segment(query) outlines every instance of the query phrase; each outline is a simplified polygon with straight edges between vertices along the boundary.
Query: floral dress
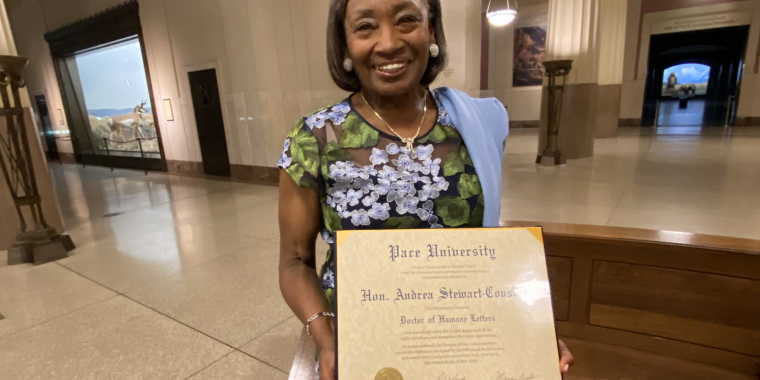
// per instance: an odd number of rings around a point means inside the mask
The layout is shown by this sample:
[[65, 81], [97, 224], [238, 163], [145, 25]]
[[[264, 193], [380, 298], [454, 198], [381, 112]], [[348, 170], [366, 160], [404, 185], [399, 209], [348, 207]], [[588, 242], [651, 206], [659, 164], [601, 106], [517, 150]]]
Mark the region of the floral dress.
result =
[[479, 179], [461, 136], [434, 95], [437, 105], [437, 122], [430, 131], [416, 140], [414, 152], [410, 152], [398, 138], [379, 130], [365, 120], [354, 108], [350, 97], [340, 103], [318, 111], [300, 120], [287, 136], [278, 165], [287, 172], [300, 187], [310, 188], [319, 192], [324, 224], [322, 238], [331, 246], [321, 272], [322, 286], [331, 304], [335, 305], [335, 270], [334, 237], [337, 230], [475, 227], [483, 226], [484, 200]]

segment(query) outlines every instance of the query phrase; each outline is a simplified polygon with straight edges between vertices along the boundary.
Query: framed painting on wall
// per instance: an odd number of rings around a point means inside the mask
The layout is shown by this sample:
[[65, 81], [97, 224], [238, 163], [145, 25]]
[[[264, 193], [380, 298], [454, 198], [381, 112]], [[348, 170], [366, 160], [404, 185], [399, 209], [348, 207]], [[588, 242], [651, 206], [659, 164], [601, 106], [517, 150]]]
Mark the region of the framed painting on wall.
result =
[[542, 85], [544, 74], [544, 68], [543, 64], [545, 51], [547, 27], [545, 26], [532, 26], [516, 28], [515, 31], [513, 67], [513, 87], [538, 86]]

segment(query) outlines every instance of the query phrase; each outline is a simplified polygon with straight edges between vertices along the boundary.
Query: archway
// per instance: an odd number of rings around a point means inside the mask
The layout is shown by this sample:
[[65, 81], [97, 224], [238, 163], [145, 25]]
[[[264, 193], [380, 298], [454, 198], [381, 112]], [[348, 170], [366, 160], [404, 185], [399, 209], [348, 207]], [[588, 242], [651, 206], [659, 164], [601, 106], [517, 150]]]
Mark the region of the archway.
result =
[[[666, 111], [678, 106], [686, 106], [684, 114], [689, 114], [688, 103], [693, 101], [691, 115], [685, 117], [682, 122], [696, 127], [711, 126], [721, 126], [733, 123], [739, 91], [749, 30], [749, 26], [732, 27], [656, 35], [651, 37], [644, 107], [642, 114], [642, 126], [654, 126], [659, 112], [664, 102]], [[679, 68], [689, 68], [702, 73], [698, 79], [705, 82], [701, 84], [691, 83], [702, 89], [685, 93], [678, 88], [680, 93], [663, 92], [663, 85], [667, 88], [668, 78], [665, 74], [667, 70], [674, 70]], [[695, 116], [695, 112], [701, 112], [702, 117]], [[672, 100], [677, 100], [679, 104], [674, 106]]]
[[709, 89], [709, 81], [712, 70], [710, 62], [689, 62], [675, 64], [663, 70], [662, 86], [657, 115], [656, 126], [661, 127], [701, 126], [704, 119], [707, 93]]

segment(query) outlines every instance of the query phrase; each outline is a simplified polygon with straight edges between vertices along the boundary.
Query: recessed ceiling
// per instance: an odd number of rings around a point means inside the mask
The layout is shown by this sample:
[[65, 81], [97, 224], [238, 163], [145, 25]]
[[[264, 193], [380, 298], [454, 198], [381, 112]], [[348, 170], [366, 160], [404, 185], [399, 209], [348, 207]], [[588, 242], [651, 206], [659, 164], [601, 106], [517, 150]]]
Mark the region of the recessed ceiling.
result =
[[25, 0], [5, 0], [4, 3], [5, 3], [6, 11], [9, 14], [15, 9], [22, 4]]

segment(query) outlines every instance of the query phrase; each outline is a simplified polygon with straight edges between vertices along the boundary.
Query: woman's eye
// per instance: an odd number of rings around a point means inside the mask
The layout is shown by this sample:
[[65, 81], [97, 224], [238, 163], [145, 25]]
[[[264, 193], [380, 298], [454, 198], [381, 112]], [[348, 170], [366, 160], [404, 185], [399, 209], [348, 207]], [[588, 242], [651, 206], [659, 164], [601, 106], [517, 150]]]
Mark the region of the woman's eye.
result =
[[372, 26], [368, 23], [364, 23], [357, 25], [355, 29], [356, 32], [363, 31], [371, 29]]
[[419, 21], [416, 17], [409, 15], [408, 15], [400, 18], [399, 21], [401, 23], [415, 23]]

